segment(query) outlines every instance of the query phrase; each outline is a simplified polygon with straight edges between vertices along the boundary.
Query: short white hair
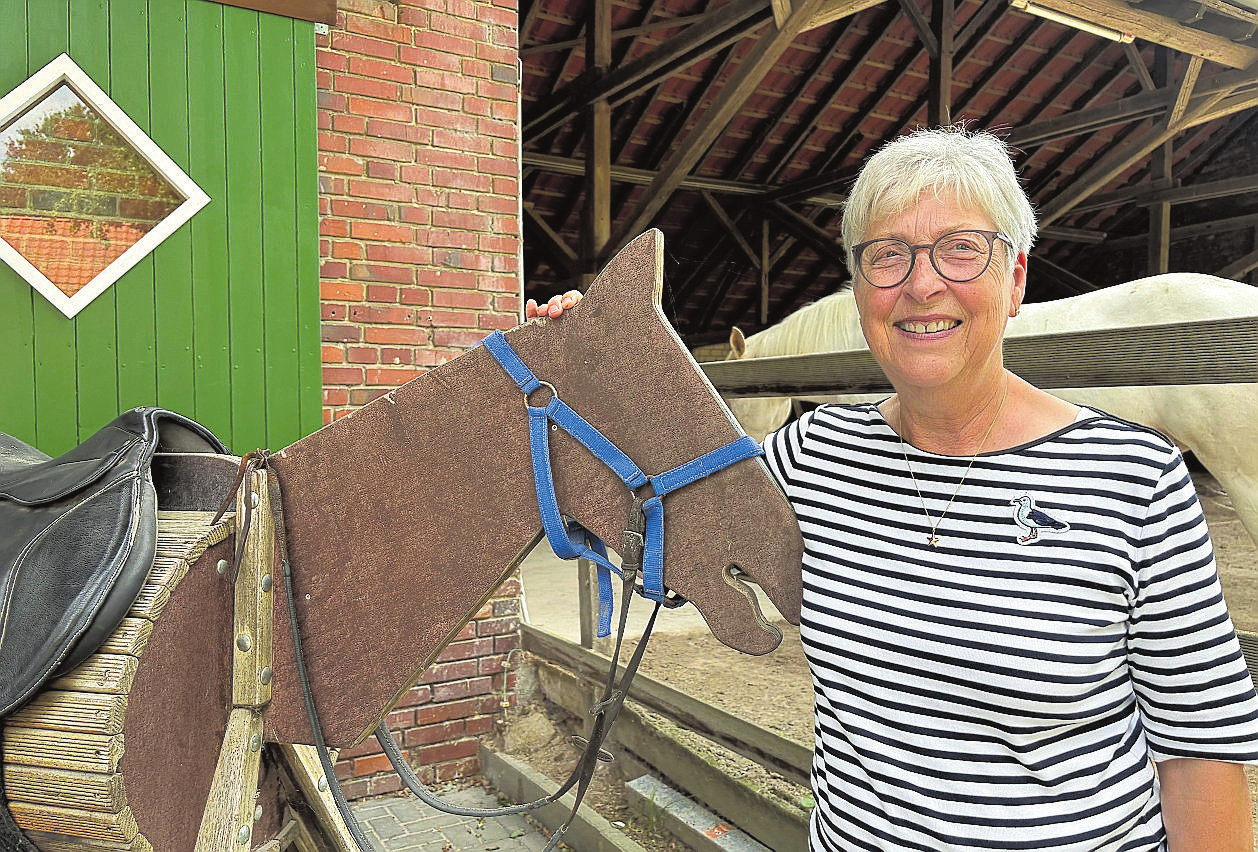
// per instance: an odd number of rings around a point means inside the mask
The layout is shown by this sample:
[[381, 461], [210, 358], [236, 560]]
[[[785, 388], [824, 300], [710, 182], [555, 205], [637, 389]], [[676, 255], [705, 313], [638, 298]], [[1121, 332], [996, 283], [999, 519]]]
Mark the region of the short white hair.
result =
[[1037, 233], [1035, 213], [1013, 167], [1010, 148], [1000, 138], [988, 132], [970, 130], [962, 125], [917, 130], [885, 144], [866, 162], [843, 209], [842, 234], [850, 272], [856, 276], [855, 260], [851, 247], [866, 239], [866, 230], [873, 220], [909, 210], [927, 190], [939, 197], [951, 194], [963, 206], [979, 209], [1013, 244], [1010, 267], [1019, 254], [1029, 253]]

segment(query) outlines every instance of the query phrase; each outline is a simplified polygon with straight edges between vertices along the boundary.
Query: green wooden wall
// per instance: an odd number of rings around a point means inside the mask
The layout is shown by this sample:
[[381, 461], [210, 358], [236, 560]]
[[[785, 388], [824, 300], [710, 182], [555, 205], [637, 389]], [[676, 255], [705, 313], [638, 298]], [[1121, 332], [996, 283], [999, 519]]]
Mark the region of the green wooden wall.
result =
[[72, 319], [66, 318], [5, 264], [0, 261], [0, 428], [56, 456], [129, 407], [155, 404], [186, 414], [208, 426], [238, 453], [258, 447], [280, 448], [321, 425], [315, 72], [313, 24], [198, 0], [0, 0], [0, 95], [64, 51], [210, 196], [211, 202], [162, 245]]

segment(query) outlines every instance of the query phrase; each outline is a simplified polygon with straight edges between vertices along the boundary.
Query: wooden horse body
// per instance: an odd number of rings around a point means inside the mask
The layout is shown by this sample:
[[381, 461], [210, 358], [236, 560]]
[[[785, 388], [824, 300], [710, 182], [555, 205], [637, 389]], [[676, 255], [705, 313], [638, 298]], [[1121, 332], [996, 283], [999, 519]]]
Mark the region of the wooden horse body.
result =
[[[525, 397], [488, 352], [480, 346], [274, 455], [270, 464], [281, 486], [284, 526], [307, 665], [328, 745], [345, 748], [365, 738], [536, 543], [541, 525], [534, 492]], [[263, 528], [251, 535], [235, 589], [219, 569], [235, 545], [201, 515], [204, 530], [193, 536], [177, 579], [155, 590], [168, 598], [142, 652], [134, 655], [124, 718], [125, 756], [107, 768], [127, 808], [125, 825], [107, 838], [42, 827], [36, 840], [44, 851], [78, 848], [185, 850], [287, 848], [271, 838], [289, 832], [300, 850], [325, 848], [317, 837], [298, 838], [287, 815], [323, 801], [308, 783], [318, 775], [290, 745], [312, 742], [298, 686], [277, 550]], [[566, 402], [651, 475], [664, 472], [730, 442], [741, 433], [725, 405], [700, 372], [660, 311], [662, 243], [653, 231], [621, 251], [563, 323], [531, 322], [505, 335], [522, 360]], [[722, 642], [751, 654], [776, 648], [781, 635], [763, 619], [742, 575], [759, 585], [788, 620], [799, 621], [801, 539], [788, 505], [759, 459], [746, 459], [665, 497], [665, 584], [694, 603]], [[563, 511], [614, 546], [630, 510], [631, 494], [616, 476], [561, 430], [550, 435], [556, 492]], [[263, 815], [242, 844], [232, 845], [256, 799]], [[212, 456], [219, 464], [208, 476], [219, 499], [230, 460]], [[244, 494], [257, 490], [266, 509], [266, 478], [258, 475]], [[6, 772], [22, 762], [5, 743]], [[28, 726], [47, 722], [37, 711]]]

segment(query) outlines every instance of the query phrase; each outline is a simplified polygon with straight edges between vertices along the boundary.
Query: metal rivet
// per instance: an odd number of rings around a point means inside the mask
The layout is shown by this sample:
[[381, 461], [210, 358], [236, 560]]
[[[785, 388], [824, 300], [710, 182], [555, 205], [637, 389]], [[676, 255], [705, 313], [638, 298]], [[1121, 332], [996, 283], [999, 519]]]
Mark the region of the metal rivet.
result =
[[221, 575], [225, 574], [230, 566], [230, 563], [225, 559], [219, 559], [216, 565], [217, 572]]
[[250, 635], [242, 633], [236, 638], [236, 644], [240, 651], [247, 652], [251, 649], [252, 645]]
[[268, 574], [261, 579], [261, 589], [265, 592], [270, 592], [274, 585], [272, 576]]
[[318, 781], [317, 788], [320, 792], [326, 792], [328, 789], [328, 785], [327, 781], [326, 776], [320, 776]]
[[270, 683], [273, 677], [273, 673], [272, 668], [268, 666], [269, 667], [264, 667], [260, 673], [260, 682], [265, 685]]
[[263, 810], [261, 805], [256, 805], [254, 812], [254, 821], [256, 822], [260, 820], [263, 814]]
[[250, 740], [250, 752], [258, 752], [261, 747], [261, 736], [258, 734], [253, 734]]
[[237, 835], [237, 844], [245, 844], [249, 842], [252, 834], [252, 827], [247, 825], [241, 827]]
[[250, 497], [250, 506], [255, 509], [259, 504], [260, 498], [257, 492], [251, 492]]

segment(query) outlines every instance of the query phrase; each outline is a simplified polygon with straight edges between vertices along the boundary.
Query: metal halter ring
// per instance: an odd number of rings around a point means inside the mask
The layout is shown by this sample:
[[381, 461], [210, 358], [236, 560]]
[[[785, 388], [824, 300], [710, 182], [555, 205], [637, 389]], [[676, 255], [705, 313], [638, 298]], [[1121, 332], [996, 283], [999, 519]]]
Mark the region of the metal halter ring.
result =
[[554, 399], [558, 398], [558, 394], [553, 385], [546, 381], [539, 381], [538, 386], [525, 395], [525, 404], [527, 409], [532, 407], [529, 401], [531, 395], [542, 388], [546, 388], [551, 394], [551, 398]]

